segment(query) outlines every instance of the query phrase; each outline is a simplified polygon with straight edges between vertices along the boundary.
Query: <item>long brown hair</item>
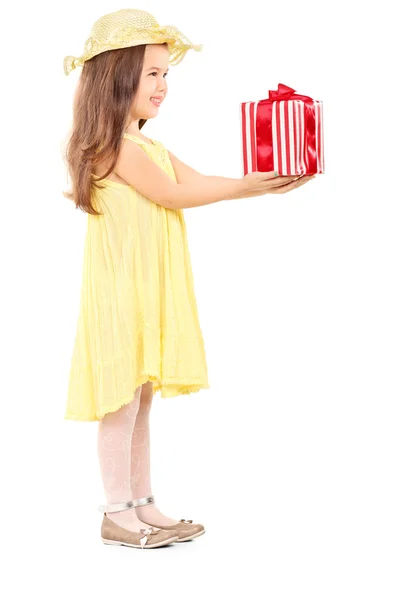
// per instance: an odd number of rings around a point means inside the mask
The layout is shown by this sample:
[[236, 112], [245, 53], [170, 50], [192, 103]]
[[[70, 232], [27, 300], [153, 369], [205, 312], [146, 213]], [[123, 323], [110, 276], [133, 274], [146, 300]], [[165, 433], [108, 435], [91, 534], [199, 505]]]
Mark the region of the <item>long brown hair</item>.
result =
[[[65, 197], [71, 200], [84, 212], [99, 216], [103, 214], [97, 211], [92, 202], [92, 193], [94, 188], [103, 189], [105, 185], [99, 185], [92, 175], [94, 166], [111, 159], [111, 165], [101, 179], [107, 178], [114, 168], [117, 161], [124, 131], [127, 126], [131, 105], [138, 89], [143, 66], [146, 44], [103, 52], [84, 62], [74, 98], [72, 132], [67, 144], [64, 156], [72, 182], [72, 191], [62, 193]], [[139, 130], [146, 123], [146, 119], [139, 119]]]

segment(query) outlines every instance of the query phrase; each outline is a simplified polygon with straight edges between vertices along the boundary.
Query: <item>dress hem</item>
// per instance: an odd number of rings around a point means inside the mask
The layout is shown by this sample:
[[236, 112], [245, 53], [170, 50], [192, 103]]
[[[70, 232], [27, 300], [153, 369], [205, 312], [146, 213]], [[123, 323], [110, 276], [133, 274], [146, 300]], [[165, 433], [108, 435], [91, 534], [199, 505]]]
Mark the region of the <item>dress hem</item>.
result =
[[[162, 398], [168, 398], [195, 393], [203, 389], [210, 389], [209, 383], [203, 381], [188, 379], [181, 379], [175, 382], [161, 382], [156, 376], [150, 375], [144, 375], [134, 387], [133, 393], [114, 404], [100, 411], [100, 413], [92, 413], [84, 415], [81, 413], [74, 413], [68, 410], [64, 413], [64, 420], [85, 421], [83, 422], [100, 421], [107, 413], [114, 412], [123, 406], [131, 402], [133, 398], [134, 392], [139, 386], [149, 381], [151, 381], [156, 384], [154, 387], [154, 395], [160, 391]], [[180, 389], [170, 395], [163, 393], [163, 387], [168, 384], [182, 387]]]

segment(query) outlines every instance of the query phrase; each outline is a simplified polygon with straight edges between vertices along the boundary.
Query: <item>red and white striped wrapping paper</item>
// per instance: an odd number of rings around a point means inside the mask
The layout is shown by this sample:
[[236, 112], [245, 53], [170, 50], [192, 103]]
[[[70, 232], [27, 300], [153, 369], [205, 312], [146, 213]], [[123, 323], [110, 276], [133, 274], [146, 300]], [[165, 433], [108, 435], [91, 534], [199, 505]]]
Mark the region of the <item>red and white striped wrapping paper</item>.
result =
[[323, 101], [314, 100], [307, 96], [296, 94], [295, 90], [283, 84], [279, 84], [277, 91], [269, 91], [269, 99], [240, 103], [240, 116], [242, 143], [242, 154], [243, 174], [256, 171], [263, 172], [277, 171], [281, 175], [291, 175], [325, 173], [324, 150], [323, 111]]

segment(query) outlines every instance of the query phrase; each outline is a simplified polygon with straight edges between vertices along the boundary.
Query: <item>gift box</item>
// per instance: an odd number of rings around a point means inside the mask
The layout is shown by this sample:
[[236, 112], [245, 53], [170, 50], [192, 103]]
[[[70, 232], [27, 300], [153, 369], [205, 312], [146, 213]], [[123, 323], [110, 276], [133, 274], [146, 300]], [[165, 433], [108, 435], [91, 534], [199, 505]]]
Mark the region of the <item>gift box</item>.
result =
[[292, 175], [324, 173], [325, 168], [324, 159], [323, 102], [304, 95], [296, 94], [295, 90], [283, 84], [279, 84], [277, 90], [269, 91], [269, 97], [264, 100], [244, 102], [240, 104], [240, 116], [242, 143], [243, 174], [256, 171], [263, 172], [277, 171], [281, 176]]

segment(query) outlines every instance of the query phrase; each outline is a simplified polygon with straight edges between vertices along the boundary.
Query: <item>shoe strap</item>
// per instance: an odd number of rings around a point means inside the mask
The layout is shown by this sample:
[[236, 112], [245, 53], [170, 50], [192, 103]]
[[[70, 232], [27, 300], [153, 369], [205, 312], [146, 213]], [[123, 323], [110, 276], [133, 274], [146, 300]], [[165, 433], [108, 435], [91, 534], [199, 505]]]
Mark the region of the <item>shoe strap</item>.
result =
[[103, 505], [100, 505], [98, 508], [99, 511], [104, 513], [108, 512], [109, 513], [118, 512], [129, 509], [133, 507], [133, 501], [129, 501], [127, 502], [115, 503]]
[[154, 497], [153, 495], [149, 495], [149, 496], [136, 499], [133, 500], [133, 506], [136, 507], [145, 505], [149, 504], [153, 504], [155, 501]]

